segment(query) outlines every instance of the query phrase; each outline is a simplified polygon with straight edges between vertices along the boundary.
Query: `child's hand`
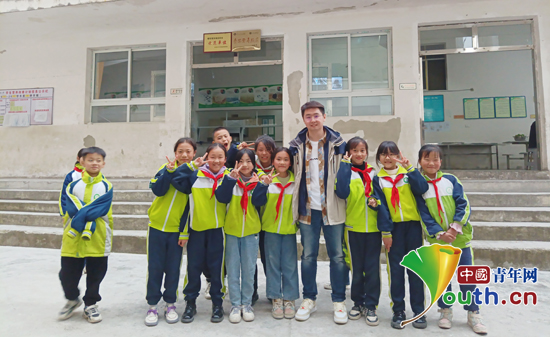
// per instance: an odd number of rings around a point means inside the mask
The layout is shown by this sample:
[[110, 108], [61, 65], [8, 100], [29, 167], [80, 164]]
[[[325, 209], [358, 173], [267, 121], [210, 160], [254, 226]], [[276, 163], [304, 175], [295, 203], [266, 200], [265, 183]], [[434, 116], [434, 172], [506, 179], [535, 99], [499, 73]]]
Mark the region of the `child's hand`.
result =
[[392, 245], [393, 240], [392, 237], [382, 238], [385, 248], [386, 246], [387, 251], [389, 252]]
[[180, 239], [179, 241], [178, 239], [178, 244], [180, 247], [184, 247], [188, 240], [189, 239]]
[[456, 236], [458, 235], [458, 233], [454, 228], [450, 227], [447, 231], [447, 233], [448, 233], [455, 237], [456, 240]]
[[247, 182], [250, 184], [259, 182], [259, 178], [256, 173], [253, 173], [253, 174], [252, 178]]
[[200, 167], [204, 165], [207, 161], [206, 158], [208, 155], [208, 153], [204, 153], [206, 154], [202, 157], [199, 157], [195, 159], [194, 163], [196, 167]]
[[404, 156], [400, 150], [400, 158], [402, 159], [396, 158], [395, 160], [399, 163], [405, 168], [409, 167], [411, 164], [409, 160], [405, 157]]
[[240, 177], [239, 172], [242, 166], [241, 164], [240, 166], [239, 166], [235, 169], [232, 170], [229, 175], [231, 175], [229, 176], [235, 179], [239, 179]]
[[274, 171], [274, 167], [268, 176], [267, 174], [263, 176], [262, 177], [262, 182], [267, 185], [271, 184], [274, 178], [278, 176], [280, 174], [278, 173], [274, 175], [273, 176]]
[[456, 239], [456, 236], [454, 236], [450, 233], [449, 232], [445, 232], [445, 233], [441, 235], [439, 239], [450, 244]]
[[243, 142], [241, 143], [237, 146], [238, 151], [239, 150], [250, 148], [249, 147], [250, 145], [245, 142]]
[[352, 153], [350, 156], [348, 152], [346, 152], [346, 155], [342, 158], [345, 160], [351, 161], [351, 159], [353, 155]]
[[376, 208], [378, 205], [378, 203], [376, 199], [371, 197], [368, 201], [368, 205], [374, 208]]
[[171, 161], [167, 155], [166, 158], [168, 162], [166, 166], [166, 167], [168, 170], [172, 170], [176, 167], [175, 166], [176, 159], [173, 160], [175, 161]]

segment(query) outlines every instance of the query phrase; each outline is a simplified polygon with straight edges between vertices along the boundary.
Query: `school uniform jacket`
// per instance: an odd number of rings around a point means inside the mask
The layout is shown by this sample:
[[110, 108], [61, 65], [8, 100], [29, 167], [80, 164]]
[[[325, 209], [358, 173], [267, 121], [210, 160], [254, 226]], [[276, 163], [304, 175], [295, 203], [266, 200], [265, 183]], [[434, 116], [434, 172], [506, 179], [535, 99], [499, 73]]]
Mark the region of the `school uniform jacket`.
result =
[[228, 204], [224, 230], [226, 234], [238, 237], [243, 237], [259, 233], [261, 229], [261, 223], [258, 211], [252, 201], [252, 196], [254, 189], [247, 191], [247, 195], [248, 201], [246, 215], [241, 204], [243, 196], [243, 188], [239, 187], [236, 180], [228, 175], [226, 175], [216, 191], [216, 196], [220, 202]]
[[382, 167], [373, 180], [373, 188], [375, 192], [380, 198], [381, 204], [383, 207], [379, 210], [377, 220], [378, 228], [382, 233], [383, 237], [391, 237], [391, 232], [394, 227], [394, 222], [420, 221], [420, 216], [416, 205], [415, 194], [420, 195], [426, 190], [422, 185], [427, 184], [418, 171], [411, 165], [406, 169], [398, 165], [397, 175], [395, 179], [399, 179], [396, 185], [399, 197], [399, 201], [394, 207], [392, 203], [392, 196], [393, 184], [386, 179], [391, 177]]
[[59, 199], [59, 208], [60, 214], [64, 219], [64, 224], [67, 220], [66, 207], [66, 189], [68, 184], [81, 178], [82, 176], [82, 171], [85, 169], [78, 163], [76, 163], [72, 171], [67, 174], [64, 180]]
[[[343, 159], [341, 163], [337, 174], [335, 187], [337, 196], [342, 199], [346, 200], [346, 227], [349, 231], [367, 233], [379, 232], [377, 225], [377, 220], [378, 206], [375, 209], [368, 205], [368, 200], [365, 194], [365, 187], [360, 173], [353, 171], [351, 161]], [[375, 193], [372, 187], [372, 181], [376, 173], [373, 169], [369, 174], [371, 180], [370, 184], [371, 196], [376, 199], [379, 204], [379, 198]], [[371, 165], [365, 164], [367, 168], [373, 168]]]
[[283, 185], [277, 176], [274, 178], [272, 183], [268, 185], [260, 183], [256, 187], [252, 196], [252, 200], [255, 205], [261, 206], [261, 214], [262, 230], [266, 232], [286, 235], [289, 234], [296, 234], [297, 230], [296, 222], [293, 218], [292, 206], [293, 204], [294, 192], [297, 187], [295, 182], [294, 175], [291, 171], [288, 172], [290, 176], [280, 202], [279, 212], [277, 216], [277, 205], [279, 201], [279, 197], [282, 189], [278, 184]]
[[[457, 234], [456, 240], [452, 242], [453, 247], [462, 248], [470, 247], [473, 234], [473, 228], [469, 220], [471, 211], [469, 201], [465, 193], [462, 185], [458, 178], [451, 174], [443, 173], [438, 170], [435, 183], [428, 183], [428, 190], [420, 196], [416, 197], [417, 202], [422, 221], [423, 228], [427, 236], [427, 240], [431, 243], [439, 243], [444, 245], [449, 244], [442, 240], [437, 240], [437, 236], [447, 231], [452, 223], [457, 223], [462, 225], [462, 234]], [[428, 181], [432, 180], [426, 176], [423, 176]]]
[[65, 257], [101, 257], [109, 255], [112, 247], [113, 229], [112, 204], [113, 192], [112, 184], [100, 173], [95, 177], [90, 177], [85, 170], [82, 175], [82, 178], [69, 184], [66, 189], [67, 199], [66, 207], [69, 220], [65, 225], [62, 243], [61, 255]]

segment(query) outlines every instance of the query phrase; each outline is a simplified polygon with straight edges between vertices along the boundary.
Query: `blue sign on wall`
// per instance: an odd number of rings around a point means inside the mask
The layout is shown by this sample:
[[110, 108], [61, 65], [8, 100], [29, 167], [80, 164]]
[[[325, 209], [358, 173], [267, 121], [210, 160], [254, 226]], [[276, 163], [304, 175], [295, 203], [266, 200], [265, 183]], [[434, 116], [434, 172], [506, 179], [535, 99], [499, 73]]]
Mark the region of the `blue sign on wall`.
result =
[[433, 95], [431, 96], [424, 96], [424, 122], [444, 122], [444, 95]]

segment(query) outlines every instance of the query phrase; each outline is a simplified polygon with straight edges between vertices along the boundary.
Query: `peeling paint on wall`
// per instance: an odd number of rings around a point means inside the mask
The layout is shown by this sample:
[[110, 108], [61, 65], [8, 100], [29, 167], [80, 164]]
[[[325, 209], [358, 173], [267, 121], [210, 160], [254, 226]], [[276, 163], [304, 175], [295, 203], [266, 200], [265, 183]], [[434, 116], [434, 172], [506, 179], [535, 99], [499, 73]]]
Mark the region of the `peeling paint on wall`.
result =
[[314, 11], [313, 14], [322, 14], [336, 12], [342, 11], [353, 10], [357, 8], [355, 6], [351, 6], [349, 7], [338, 7], [330, 9], [325, 9], [317, 11]]
[[390, 140], [398, 143], [401, 132], [401, 122], [400, 118], [393, 118], [385, 122], [378, 122], [353, 119], [346, 121], [339, 120], [333, 125], [333, 129], [341, 133], [342, 136], [346, 141], [355, 136], [358, 136], [366, 139], [369, 146], [369, 153], [375, 153], [378, 146], [382, 141]]
[[280, 13], [271, 13], [251, 14], [247, 15], [229, 16], [224, 16], [216, 18], [209, 20], [209, 22], [218, 22], [230, 20], [235, 20], [253, 18], [266, 18], [278, 16], [293, 16], [302, 14], [305, 12], [284, 12]]
[[286, 86], [288, 90], [288, 101], [290, 105], [293, 112], [296, 113], [300, 113], [300, 99], [301, 81], [303, 77], [303, 71], [295, 71], [287, 76], [287, 84]]
[[95, 146], [96, 144], [94, 137], [93, 138], [90, 134], [83, 139], [84, 143], [84, 147], [88, 147]]

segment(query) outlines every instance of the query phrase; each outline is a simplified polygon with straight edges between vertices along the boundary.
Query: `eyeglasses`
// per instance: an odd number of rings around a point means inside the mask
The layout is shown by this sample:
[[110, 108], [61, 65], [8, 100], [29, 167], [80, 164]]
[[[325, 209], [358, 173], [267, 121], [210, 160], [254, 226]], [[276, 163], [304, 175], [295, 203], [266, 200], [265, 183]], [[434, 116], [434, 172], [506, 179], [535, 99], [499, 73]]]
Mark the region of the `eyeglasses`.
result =
[[322, 115], [321, 114], [317, 114], [313, 115], [309, 115], [303, 118], [307, 122], [311, 122], [313, 120], [318, 120], [322, 118]]
[[399, 155], [393, 154], [381, 154], [380, 156], [383, 158], [389, 158], [394, 159], [399, 157]]

